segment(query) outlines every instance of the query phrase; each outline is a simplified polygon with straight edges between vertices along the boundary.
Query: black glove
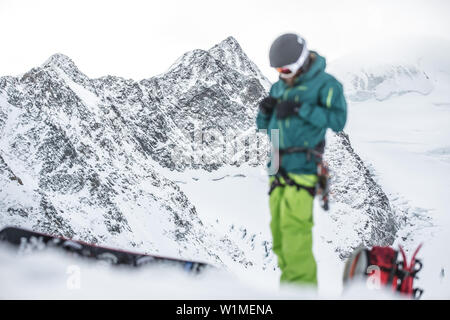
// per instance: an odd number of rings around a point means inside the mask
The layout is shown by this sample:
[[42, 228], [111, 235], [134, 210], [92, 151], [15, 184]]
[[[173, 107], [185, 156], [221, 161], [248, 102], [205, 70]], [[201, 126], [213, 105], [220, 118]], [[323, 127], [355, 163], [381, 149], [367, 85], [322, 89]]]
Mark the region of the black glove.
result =
[[259, 108], [263, 114], [270, 115], [273, 111], [274, 108], [277, 103], [277, 99], [274, 98], [270, 96], [269, 96], [265, 98], [259, 103]]
[[297, 115], [301, 107], [301, 105], [302, 104], [291, 101], [281, 101], [277, 107], [276, 114], [278, 119], [282, 119], [286, 118], [290, 116]]

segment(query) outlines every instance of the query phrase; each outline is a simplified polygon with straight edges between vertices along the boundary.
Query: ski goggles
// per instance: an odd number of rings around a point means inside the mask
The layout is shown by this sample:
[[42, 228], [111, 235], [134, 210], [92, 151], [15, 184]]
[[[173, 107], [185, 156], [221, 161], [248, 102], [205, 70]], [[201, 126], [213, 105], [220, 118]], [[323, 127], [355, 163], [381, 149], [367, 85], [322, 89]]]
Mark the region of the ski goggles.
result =
[[277, 71], [282, 74], [290, 74], [295, 72], [290, 69], [285, 67], [280, 67], [275, 69], [277, 70]]

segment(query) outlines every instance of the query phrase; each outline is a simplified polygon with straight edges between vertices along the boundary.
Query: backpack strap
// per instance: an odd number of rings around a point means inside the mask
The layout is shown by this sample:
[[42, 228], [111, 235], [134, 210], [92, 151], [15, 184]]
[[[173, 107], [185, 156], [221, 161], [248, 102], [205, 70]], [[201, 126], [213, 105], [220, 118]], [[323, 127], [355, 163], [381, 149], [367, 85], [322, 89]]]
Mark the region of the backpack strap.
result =
[[392, 268], [390, 270], [388, 279], [388, 283], [391, 284], [394, 278], [395, 275], [396, 277], [397, 269], [397, 265], [398, 251], [395, 250], [395, 253], [393, 258], [391, 262]]
[[402, 293], [406, 294], [412, 297], [412, 298], [416, 298], [417, 294], [417, 299], [423, 294], [423, 289], [413, 288], [413, 279], [417, 278], [416, 273], [422, 269], [422, 264], [420, 260], [416, 259], [416, 256], [422, 245], [420, 244], [414, 253], [412, 257], [409, 266], [406, 259], [406, 255], [402, 247], [399, 244], [399, 249], [402, 255], [403, 259], [403, 265], [398, 264], [398, 274], [400, 281], [398, 285], [397, 290]]

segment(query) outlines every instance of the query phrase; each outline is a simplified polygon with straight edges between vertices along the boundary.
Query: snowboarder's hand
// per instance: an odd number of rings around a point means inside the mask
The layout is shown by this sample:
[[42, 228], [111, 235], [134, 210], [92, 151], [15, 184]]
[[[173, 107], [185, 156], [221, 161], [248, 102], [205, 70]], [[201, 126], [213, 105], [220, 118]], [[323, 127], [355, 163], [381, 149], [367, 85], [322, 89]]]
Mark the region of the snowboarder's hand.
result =
[[272, 114], [274, 108], [278, 100], [270, 96], [269, 96], [265, 98], [259, 103], [259, 108], [263, 114], [269, 115]]
[[302, 104], [291, 101], [283, 101], [282, 103], [281, 101], [277, 107], [276, 114], [278, 119], [283, 119], [289, 117], [289, 116], [298, 115], [299, 110], [300, 110], [301, 105]]

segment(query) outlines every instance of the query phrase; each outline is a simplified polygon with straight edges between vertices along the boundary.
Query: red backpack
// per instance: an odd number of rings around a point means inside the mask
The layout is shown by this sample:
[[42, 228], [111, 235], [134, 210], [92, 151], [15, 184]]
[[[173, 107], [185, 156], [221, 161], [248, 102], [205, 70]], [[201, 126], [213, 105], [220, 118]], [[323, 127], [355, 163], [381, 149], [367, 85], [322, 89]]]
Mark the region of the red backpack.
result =
[[[344, 271], [344, 285], [355, 278], [361, 277], [376, 277], [379, 284], [386, 286], [390, 286], [393, 290], [413, 299], [419, 299], [424, 290], [417, 288], [413, 288], [413, 282], [417, 274], [422, 268], [422, 264], [420, 260], [416, 259], [417, 254], [422, 245], [418, 246], [413, 255], [409, 264], [408, 264], [405, 252], [401, 246], [399, 246], [399, 251], [397, 251], [390, 247], [385, 247], [375, 246], [370, 249], [366, 248], [362, 248], [355, 250], [351, 257], [347, 260]], [[399, 253], [401, 254], [401, 260], [399, 260]]]

